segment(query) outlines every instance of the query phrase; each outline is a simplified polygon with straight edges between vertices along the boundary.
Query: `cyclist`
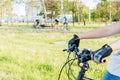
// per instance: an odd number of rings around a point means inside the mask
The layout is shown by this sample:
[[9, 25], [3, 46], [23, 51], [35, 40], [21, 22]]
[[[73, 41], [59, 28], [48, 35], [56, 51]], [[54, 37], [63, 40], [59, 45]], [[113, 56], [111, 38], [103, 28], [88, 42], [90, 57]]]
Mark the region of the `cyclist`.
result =
[[44, 16], [42, 20], [41, 18], [40, 24], [41, 28], [44, 28], [45, 26], [45, 20]]
[[[107, 68], [106, 72], [105, 72], [103, 77], [102, 80], [120, 80], [120, 39], [117, 40], [109, 44], [106, 44], [104, 45], [99, 49], [93, 52], [92, 55], [91, 59], [96, 62], [99, 63], [101, 63], [102, 59], [111, 55], [110, 59], [109, 60], [108, 65], [107, 63]], [[76, 45], [78, 48], [79, 44], [79, 41], [83, 39], [89, 39], [100, 38], [110, 36], [114, 34], [116, 34], [120, 33], [120, 21], [113, 24], [109, 25], [107, 25], [107, 26], [95, 29], [89, 31], [81, 34], [74, 35], [74, 37], [73, 38], [69, 40], [68, 45], [71, 46]], [[113, 52], [112, 56], [111, 54]]]
[[39, 28], [39, 22], [40, 24], [39, 19], [36, 19], [34, 24], [33, 27], [35, 28]]
[[63, 30], [65, 27], [67, 31], [68, 29], [68, 21], [66, 16], [64, 16], [63, 19]]
[[56, 17], [55, 21], [55, 25], [56, 29], [58, 29], [59, 23], [59, 21]]

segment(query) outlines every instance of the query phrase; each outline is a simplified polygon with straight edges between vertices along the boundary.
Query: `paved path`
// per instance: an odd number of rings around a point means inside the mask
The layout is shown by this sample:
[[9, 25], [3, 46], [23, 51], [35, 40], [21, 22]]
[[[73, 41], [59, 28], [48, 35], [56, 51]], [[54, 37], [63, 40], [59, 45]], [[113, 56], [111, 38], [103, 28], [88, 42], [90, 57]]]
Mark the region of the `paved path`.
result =
[[77, 32], [81, 32], [79, 33], [84, 32], [89, 31], [84, 29], [80, 30], [76, 29], [66, 30], [58, 29], [50, 28], [38, 29], [31, 28], [29, 27], [30, 28], [24, 27], [12, 27], [0, 26], [0, 30], [32, 30], [45, 31], [49, 31], [62, 32], [74, 32], [72, 33]]

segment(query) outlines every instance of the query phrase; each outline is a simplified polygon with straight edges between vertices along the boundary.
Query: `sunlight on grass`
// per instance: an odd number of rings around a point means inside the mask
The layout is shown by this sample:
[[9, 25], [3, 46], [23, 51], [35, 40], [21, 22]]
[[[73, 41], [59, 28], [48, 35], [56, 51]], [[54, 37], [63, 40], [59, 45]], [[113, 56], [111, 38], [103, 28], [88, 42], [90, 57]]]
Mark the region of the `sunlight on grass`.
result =
[[[65, 61], [68, 54], [66, 52], [62, 52], [62, 50], [67, 48], [67, 41], [71, 38], [74, 33], [58, 32], [46, 32], [38, 30], [26, 30], [28, 31], [20, 30], [0, 30], [0, 79], [3, 80], [57, 80], [59, 72], [61, 68]], [[80, 49], [82, 49], [88, 47], [93, 48], [91, 49], [95, 50], [102, 46], [103, 44], [108, 43], [115, 40], [118, 36], [116, 35], [113, 37], [103, 38], [99, 40], [100, 39], [88, 40], [82, 40], [80, 44]], [[100, 80], [106, 68], [106, 63], [104, 64], [97, 65], [91, 61], [90, 62], [90, 68], [87, 73], [86, 76], [93, 78], [96, 80]], [[76, 61], [72, 67], [75, 76], [77, 76], [79, 70]], [[61, 80], [65, 80], [66, 78], [65, 74], [66, 75], [65, 71], [62, 73]], [[55, 42], [57, 42], [64, 42], [61, 44]]]

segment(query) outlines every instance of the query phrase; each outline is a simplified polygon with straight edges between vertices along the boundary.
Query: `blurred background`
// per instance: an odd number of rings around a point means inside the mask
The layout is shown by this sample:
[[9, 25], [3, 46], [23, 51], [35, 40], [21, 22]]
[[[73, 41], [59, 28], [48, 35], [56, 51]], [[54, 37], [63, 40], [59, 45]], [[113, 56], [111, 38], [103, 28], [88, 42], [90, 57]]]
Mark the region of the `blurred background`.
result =
[[67, 17], [69, 22], [73, 23], [73, 27], [75, 22], [79, 23], [77, 24], [84, 23], [85, 26], [89, 21], [89, 23], [98, 22], [102, 22], [109, 23], [113, 22], [118, 21], [120, 20], [120, 0], [0, 0], [0, 25], [2, 25], [2, 23], [19, 23], [17, 22], [24, 23], [29, 23], [33, 22], [37, 19], [42, 19], [44, 17], [46, 21], [47, 22], [51, 22], [56, 18], [57, 18], [61, 21], [64, 16], [66, 16]]

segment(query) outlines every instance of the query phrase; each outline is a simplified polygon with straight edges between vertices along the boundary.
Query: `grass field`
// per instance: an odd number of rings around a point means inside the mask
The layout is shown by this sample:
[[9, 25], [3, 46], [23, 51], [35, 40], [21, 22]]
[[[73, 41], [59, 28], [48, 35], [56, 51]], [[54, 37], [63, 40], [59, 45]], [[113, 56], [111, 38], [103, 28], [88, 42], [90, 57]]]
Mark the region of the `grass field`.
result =
[[[60, 70], [65, 61], [68, 54], [66, 52], [62, 52], [63, 49], [67, 48], [67, 41], [71, 38], [74, 33], [60, 32], [54, 31], [34, 30], [34, 29], [29, 30], [5, 29], [0, 29], [0, 80], [57, 80], [59, 73]], [[100, 39], [96, 39], [92, 40], [91, 39], [87, 40], [82, 40], [80, 44], [80, 49], [87, 48], [89, 47], [90, 48], [94, 50], [95, 50], [102, 46], [103, 44], [108, 43], [115, 40], [120, 35], [116, 35], [114, 36]], [[90, 69], [87, 71], [86, 76], [89, 77], [93, 78], [96, 80], [100, 80], [106, 68], [106, 63], [98, 65], [91, 61], [90, 62]], [[79, 69], [76, 62], [72, 65], [73, 73], [77, 76]], [[66, 74], [64, 70], [61, 76], [61, 80], [67, 80]]]

